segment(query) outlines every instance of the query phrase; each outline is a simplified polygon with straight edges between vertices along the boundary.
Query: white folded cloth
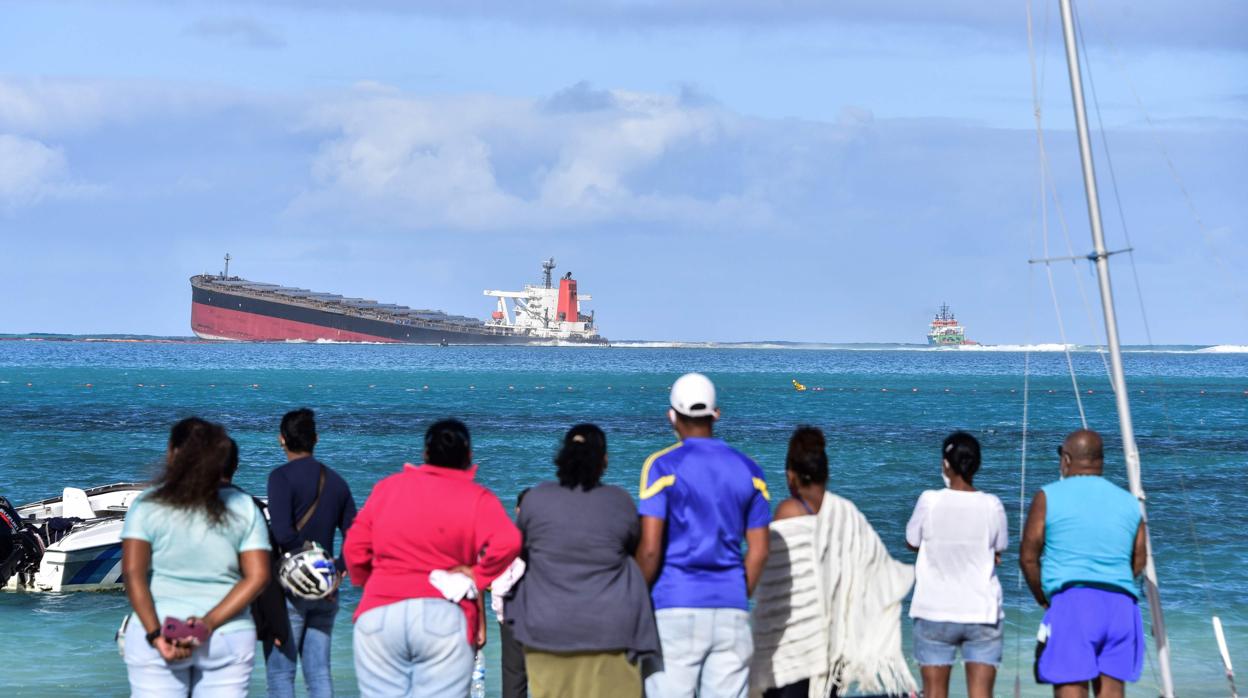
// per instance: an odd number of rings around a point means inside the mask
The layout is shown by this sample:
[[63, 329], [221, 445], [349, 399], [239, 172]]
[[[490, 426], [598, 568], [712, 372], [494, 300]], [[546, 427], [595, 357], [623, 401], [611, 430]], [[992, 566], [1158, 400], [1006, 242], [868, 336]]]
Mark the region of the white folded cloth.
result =
[[751, 696], [761, 696], [765, 689], [810, 679], [810, 696], [828, 696], [833, 685], [843, 694], [851, 690], [868, 694], [913, 695], [917, 688], [902, 649], [901, 606], [914, 581], [913, 567], [893, 559], [872, 526], [852, 502], [827, 491], [817, 515], [792, 517], [770, 523], [770, 553], [756, 589], [753, 617], [754, 653], [750, 672]]
[[504, 615], [504, 599], [510, 594], [511, 590], [523, 575], [526, 569], [526, 563], [518, 556], [511, 564], [491, 585], [491, 607], [499, 623], [503, 623]]
[[445, 570], [434, 570], [429, 575], [429, 582], [442, 593], [443, 597], [456, 604], [463, 599], [476, 599], [478, 592], [473, 579], [469, 576], [462, 573], [452, 573]]

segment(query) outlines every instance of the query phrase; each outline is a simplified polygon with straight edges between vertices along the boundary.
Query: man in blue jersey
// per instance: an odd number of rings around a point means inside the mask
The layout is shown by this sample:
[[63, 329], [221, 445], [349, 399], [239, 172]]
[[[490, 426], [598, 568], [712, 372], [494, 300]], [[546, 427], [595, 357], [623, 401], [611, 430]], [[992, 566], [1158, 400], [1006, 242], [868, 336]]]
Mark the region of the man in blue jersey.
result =
[[761, 468], [751, 459], [712, 436], [714, 423], [719, 417], [714, 384], [702, 374], [689, 373], [677, 380], [671, 389], [669, 419], [681, 441], [649, 457], [642, 468], [640, 493], [641, 537], [635, 558], [650, 585], [662, 650], [661, 666], [648, 666], [645, 691], [647, 698], [746, 697], [753, 646], [747, 604], [768, 555], [769, 496]]
[[1136, 593], [1138, 588], [1135, 578], [1142, 573], [1146, 559], [1145, 529], [1137, 498], [1103, 477], [1103, 441], [1095, 431], [1081, 430], [1071, 433], [1059, 449], [1061, 480], [1044, 486], [1034, 498], [1024, 527], [1019, 563], [1037, 603], [1047, 609], [1039, 635], [1043, 647], [1036, 660], [1036, 679], [1053, 685], [1057, 698], [1087, 697], [1089, 681], [1097, 697], [1116, 698], [1124, 695], [1125, 683], [1140, 679], [1145, 643]]

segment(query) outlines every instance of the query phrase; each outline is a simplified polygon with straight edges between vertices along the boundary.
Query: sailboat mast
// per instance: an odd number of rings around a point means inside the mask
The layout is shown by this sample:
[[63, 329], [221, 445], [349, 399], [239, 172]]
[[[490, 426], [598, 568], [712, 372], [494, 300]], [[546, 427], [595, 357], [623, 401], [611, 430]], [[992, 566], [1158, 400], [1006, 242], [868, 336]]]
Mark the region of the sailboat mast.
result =
[[1138, 499], [1145, 526], [1147, 558], [1144, 575], [1144, 586], [1152, 621], [1152, 628], [1157, 650], [1162, 694], [1163, 698], [1173, 698], [1174, 690], [1170, 662], [1170, 653], [1158, 588], [1150, 535], [1148, 530], [1144, 491], [1141, 483], [1139, 454], [1136, 444], [1123, 366], [1109, 270], [1109, 253], [1105, 246], [1096, 180], [1082, 85], [1080, 63], [1070, 0], [1060, 0], [1061, 18], [1084, 183], [1094, 250], [1093, 256], [1097, 273], [1111, 366], [1111, 371], [1130, 491]]

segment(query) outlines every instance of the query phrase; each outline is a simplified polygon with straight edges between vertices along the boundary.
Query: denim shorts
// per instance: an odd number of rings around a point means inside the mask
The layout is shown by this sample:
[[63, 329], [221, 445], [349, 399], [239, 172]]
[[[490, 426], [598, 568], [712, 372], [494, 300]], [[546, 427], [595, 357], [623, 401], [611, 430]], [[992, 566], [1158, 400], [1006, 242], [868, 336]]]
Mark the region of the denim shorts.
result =
[[914, 655], [916, 662], [922, 666], [950, 666], [954, 664], [957, 650], [961, 649], [963, 662], [1000, 666], [1003, 650], [1003, 623], [984, 624], [929, 621], [921, 618], [915, 620], [913, 630]]

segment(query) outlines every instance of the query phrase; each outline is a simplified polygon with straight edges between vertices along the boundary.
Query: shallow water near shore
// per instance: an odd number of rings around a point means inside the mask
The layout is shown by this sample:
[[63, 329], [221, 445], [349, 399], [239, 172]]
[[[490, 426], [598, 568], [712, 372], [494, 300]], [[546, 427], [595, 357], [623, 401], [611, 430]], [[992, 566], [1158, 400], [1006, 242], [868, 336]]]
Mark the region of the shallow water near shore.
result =
[[[1001, 497], [1011, 517], [1011, 546], [999, 570], [1007, 602], [1006, 651], [996, 690], [1009, 695], [1018, 674], [1026, 695], [1050, 695], [1031, 681], [1032, 638], [1041, 613], [1018, 583], [1017, 552], [1025, 355], [1015, 352], [871, 351], [736, 349], [458, 347], [5, 342], [0, 360], [0, 493], [18, 503], [58, 494], [62, 488], [150, 478], [162, 457], [167, 430], [175, 419], [194, 414], [222, 422], [241, 445], [238, 485], [261, 494], [269, 470], [283, 461], [275, 433], [282, 412], [301, 405], [316, 408], [321, 434], [318, 456], [345, 476], [361, 505], [376, 480], [419, 456], [423, 428], [436, 417], [458, 416], [470, 424], [482, 481], [509, 505], [522, 488], [553, 477], [551, 459], [562, 432], [577, 421], [596, 421], [608, 434], [611, 457], [607, 480], [635, 492], [643, 458], [674, 441], [665, 418], [667, 386], [685, 370], [706, 371], [718, 384], [724, 415], [718, 434], [759, 461], [776, 501], [783, 490], [783, 459], [788, 433], [799, 422], [821, 426], [827, 433], [833, 490], [857, 502], [895, 556], [912, 563], [903, 541], [904, 525], [920, 492], [940, 486], [939, 444], [949, 430], [964, 427], [982, 441], [986, 458], [976, 485]], [[1248, 545], [1241, 533], [1248, 529], [1248, 353], [1139, 353], [1125, 357], [1178, 691], [1182, 696], [1227, 694], [1208, 616], [1221, 614], [1236, 665], [1248, 667]], [[6, 630], [6, 665], [0, 680], [6, 695], [125, 695], [129, 690], [112, 635], [129, 605], [120, 593], [60, 595], [0, 594], [0, 623]], [[1080, 423], [1063, 354], [1039, 353], [1030, 356], [1026, 492], [1056, 477], [1055, 445]], [[1113, 398], [1099, 354], [1078, 353], [1075, 362], [1089, 424], [1108, 436], [1108, 476], [1125, 485]], [[334, 638], [333, 672], [340, 695], [355, 695], [350, 616], [360, 594], [346, 590]], [[497, 628], [487, 648], [490, 695], [498, 695]], [[1155, 666], [1150, 659], [1136, 694], [1153, 690]], [[258, 662], [252, 694], [263, 694], [263, 664]], [[797, 393], [792, 378], [811, 388]]]

